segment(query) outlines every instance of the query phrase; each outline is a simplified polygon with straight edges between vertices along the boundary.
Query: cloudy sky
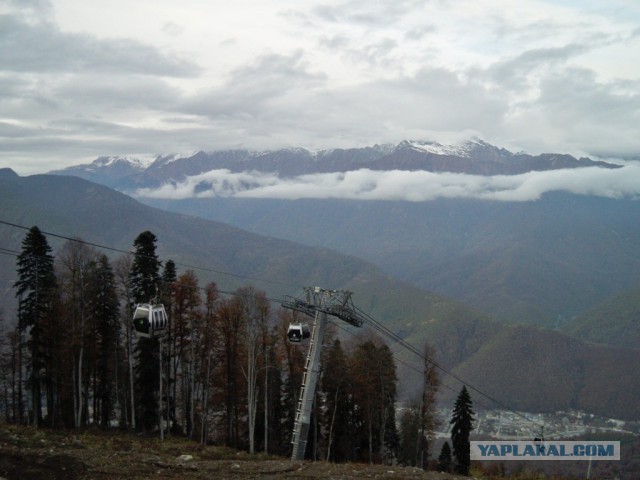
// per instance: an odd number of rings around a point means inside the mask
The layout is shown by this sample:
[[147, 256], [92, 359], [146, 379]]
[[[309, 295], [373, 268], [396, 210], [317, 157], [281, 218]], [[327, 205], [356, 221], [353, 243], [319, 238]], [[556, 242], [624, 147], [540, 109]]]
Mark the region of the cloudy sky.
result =
[[236, 148], [267, 149], [293, 146], [314, 149], [396, 143], [404, 139], [431, 140], [447, 143], [474, 136], [513, 151], [554, 152], [615, 158], [640, 159], [640, 3], [636, 0], [392, 0], [375, 2], [360, 0], [135, 0], [0, 0], [0, 167], [10, 166], [20, 174], [37, 173], [93, 160], [99, 155], [130, 155], [148, 158], [159, 153]]

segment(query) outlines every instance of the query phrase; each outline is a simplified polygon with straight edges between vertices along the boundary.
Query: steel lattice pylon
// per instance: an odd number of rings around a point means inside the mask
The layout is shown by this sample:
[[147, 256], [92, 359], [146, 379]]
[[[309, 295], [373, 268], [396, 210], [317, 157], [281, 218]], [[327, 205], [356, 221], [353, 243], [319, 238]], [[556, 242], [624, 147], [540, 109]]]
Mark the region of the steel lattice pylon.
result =
[[281, 303], [283, 307], [295, 310], [314, 317], [313, 331], [311, 335], [309, 351], [306, 360], [300, 396], [296, 413], [292, 442], [293, 444], [292, 461], [304, 459], [310, 424], [310, 418], [320, 366], [320, 356], [328, 315], [336, 317], [352, 325], [360, 327], [363, 323], [363, 319], [357, 312], [351, 300], [352, 292], [341, 290], [328, 290], [317, 287], [305, 287], [305, 299], [298, 299], [292, 298]]

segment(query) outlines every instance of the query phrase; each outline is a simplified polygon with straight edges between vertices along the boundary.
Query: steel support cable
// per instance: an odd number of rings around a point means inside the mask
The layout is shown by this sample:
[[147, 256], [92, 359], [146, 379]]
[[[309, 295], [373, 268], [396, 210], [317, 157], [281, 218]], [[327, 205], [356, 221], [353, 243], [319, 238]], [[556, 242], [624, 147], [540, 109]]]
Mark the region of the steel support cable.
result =
[[[383, 325], [378, 322], [370, 315], [357, 307], [354, 306], [355, 310], [363, 317], [370, 326], [379, 332], [402, 346], [411, 352], [430, 363], [445, 374], [456, 380], [492, 402], [517, 415], [533, 423], [539, 423], [531, 420], [522, 414], [512, 409], [505, 404], [456, 375], [430, 359], [426, 359], [420, 351]], [[292, 286], [283, 282], [276, 281], [218, 270], [206, 267], [196, 266], [174, 262], [176, 266], [205, 271], [267, 283]], [[127, 251], [120, 249], [83, 240], [47, 231], [41, 230], [42, 234], [95, 247], [133, 256], [134, 252]], [[27, 227], [0, 219], [0, 224], [29, 231], [31, 227]], [[11, 254], [16, 254], [12, 250], [2, 249], [0, 253]], [[218, 291], [224, 294], [237, 295], [233, 292], [230, 292]]]
[[[240, 278], [273, 284], [294, 287], [294, 285], [278, 281], [265, 279], [242, 274], [239, 274], [211, 268], [174, 262], [176, 266], [180, 266], [185, 268], [210, 272]], [[79, 239], [52, 232], [41, 230], [42, 234], [65, 240], [79, 243], [98, 248], [104, 249], [115, 252], [130, 255], [135, 255], [135, 252], [128, 251]], [[1, 224], [25, 230], [29, 230], [32, 228], [2, 220], [0, 220], [0, 224]]]
[[533, 420], [529, 418], [525, 415], [513, 409], [501, 401], [483, 391], [477, 387], [463, 379], [459, 376], [441, 366], [438, 362], [426, 358], [422, 352], [382, 324], [376, 320], [369, 314], [356, 307], [359, 314], [365, 318], [367, 324], [368, 324], [377, 331], [383, 334], [409, 351], [420, 357], [423, 361], [427, 361], [446, 375], [456, 380], [490, 401], [508, 411], [534, 424], [539, 425], [544, 428], [544, 424]]
[[[401, 364], [419, 374], [423, 376], [424, 372], [414, 365], [410, 364], [397, 357], [397, 352], [395, 352], [390, 348], [396, 362]], [[439, 385], [440, 385], [454, 393], [458, 394], [460, 392], [456, 388], [446, 384], [443, 380]], [[335, 323], [336, 327], [342, 330], [355, 338], [357, 338], [356, 334], [348, 330], [337, 323]], [[480, 405], [488, 409], [492, 408], [488, 404], [481, 401], [476, 400]]]

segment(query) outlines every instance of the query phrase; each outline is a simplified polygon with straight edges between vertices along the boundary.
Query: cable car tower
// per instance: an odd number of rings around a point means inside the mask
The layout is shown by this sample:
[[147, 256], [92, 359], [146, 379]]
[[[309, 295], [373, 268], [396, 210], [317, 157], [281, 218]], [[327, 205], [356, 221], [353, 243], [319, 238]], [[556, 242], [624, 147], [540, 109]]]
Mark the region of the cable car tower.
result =
[[320, 356], [328, 315], [336, 317], [350, 324], [358, 327], [362, 326], [364, 319], [357, 312], [351, 300], [352, 292], [341, 290], [328, 290], [317, 287], [305, 287], [306, 299], [291, 299], [282, 302], [282, 306], [305, 314], [314, 317], [313, 329], [311, 334], [310, 345], [306, 360], [299, 402], [296, 412], [292, 443], [293, 442], [292, 461], [303, 460], [305, 453], [310, 424], [310, 418], [320, 366]]

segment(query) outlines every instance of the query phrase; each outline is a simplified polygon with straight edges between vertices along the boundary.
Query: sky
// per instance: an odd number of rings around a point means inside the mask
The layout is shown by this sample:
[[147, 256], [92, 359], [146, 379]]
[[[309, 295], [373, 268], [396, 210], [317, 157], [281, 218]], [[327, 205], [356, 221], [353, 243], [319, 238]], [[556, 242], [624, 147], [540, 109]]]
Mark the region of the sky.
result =
[[11, 167], [21, 175], [45, 172], [91, 161], [102, 155], [118, 155], [151, 158], [158, 154], [242, 148], [255, 150], [300, 147], [312, 150], [355, 147], [412, 140], [450, 143], [474, 137], [513, 151], [566, 153], [595, 158], [640, 159], [640, 3], [636, 0], [386, 0], [233, 0], [135, 0], [0, 0], [0, 167]]

